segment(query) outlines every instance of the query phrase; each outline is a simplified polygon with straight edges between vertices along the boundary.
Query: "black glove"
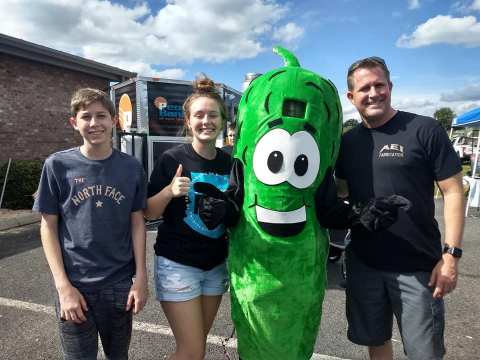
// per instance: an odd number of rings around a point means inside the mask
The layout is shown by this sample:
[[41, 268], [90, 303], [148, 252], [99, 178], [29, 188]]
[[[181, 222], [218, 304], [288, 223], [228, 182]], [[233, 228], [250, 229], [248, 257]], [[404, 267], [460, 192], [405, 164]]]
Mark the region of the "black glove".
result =
[[386, 197], [380, 197], [369, 200], [367, 204], [363, 206], [353, 206], [352, 209], [351, 220], [352, 226], [362, 225], [370, 231], [377, 231], [386, 229], [392, 225], [398, 218], [398, 210], [402, 209], [406, 212], [411, 206], [411, 202], [403, 196], [397, 195], [393, 195]]
[[235, 203], [229, 199], [227, 195], [212, 184], [204, 182], [196, 182], [194, 185], [194, 190], [202, 195], [197, 195], [197, 206], [200, 219], [202, 220], [208, 229], [212, 230], [222, 223], [228, 226], [230, 223], [229, 219], [233, 217], [232, 211], [238, 211]]

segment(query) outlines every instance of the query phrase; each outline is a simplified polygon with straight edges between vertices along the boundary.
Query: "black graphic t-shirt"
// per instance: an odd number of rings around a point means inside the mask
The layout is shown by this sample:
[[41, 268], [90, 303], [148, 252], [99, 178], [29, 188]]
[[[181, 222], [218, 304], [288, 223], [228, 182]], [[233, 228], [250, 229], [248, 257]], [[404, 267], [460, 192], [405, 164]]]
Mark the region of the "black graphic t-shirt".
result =
[[445, 131], [437, 121], [431, 118], [410, 113], [398, 111], [396, 115], [384, 125], [378, 128], [370, 129], [361, 124], [344, 134], [336, 169], [336, 176], [347, 181], [351, 202], [365, 202], [372, 198], [395, 194], [404, 196], [413, 204], [408, 212], [400, 211], [398, 221], [387, 230], [371, 233], [362, 228], [352, 229], [352, 249], [364, 262], [373, 267], [391, 271], [431, 271], [441, 256], [440, 234], [437, 222], [434, 217], [434, 181], [445, 180], [461, 171], [461, 165]]
[[183, 169], [182, 175], [190, 178], [192, 187], [186, 197], [173, 198], [167, 206], [163, 215], [163, 223], [159, 225], [155, 251], [158, 256], [162, 256], [185, 265], [197, 267], [201, 269], [208, 270], [220, 264], [225, 260], [227, 253], [227, 242], [225, 236], [225, 227], [221, 225], [214, 229], [208, 229], [198, 214], [196, 198], [200, 195], [193, 190], [193, 183], [198, 182], [209, 182], [224, 192], [228, 187], [228, 181], [231, 165], [231, 158], [218, 148], [215, 159], [207, 160], [196, 153], [191, 144], [182, 144], [170, 149], [163, 153], [155, 165], [151, 175], [148, 187], [148, 197], [154, 196], [173, 181], [172, 180], [180, 163]]
[[70, 280], [74, 286], [82, 288], [101, 288], [132, 277], [135, 269], [132, 242], [131, 213], [146, 208], [146, 178], [141, 164], [135, 158], [114, 149], [111, 156], [103, 160], [91, 160], [82, 155], [78, 147], [53, 154], [45, 161], [33, 210], [48, 214], [58, 215], [58, 233], [65, 269]]

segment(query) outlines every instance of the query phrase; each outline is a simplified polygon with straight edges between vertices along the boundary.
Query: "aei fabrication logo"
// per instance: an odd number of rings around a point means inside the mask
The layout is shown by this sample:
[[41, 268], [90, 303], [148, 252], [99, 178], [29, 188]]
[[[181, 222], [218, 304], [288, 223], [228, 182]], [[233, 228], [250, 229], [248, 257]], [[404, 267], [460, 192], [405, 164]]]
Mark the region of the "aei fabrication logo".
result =
[[403, 158], [404, 156], [404, 146], [397, 144], [385, 144], [381, 149], [379, 153], [379, 158], [386, 157], [390, 157]]

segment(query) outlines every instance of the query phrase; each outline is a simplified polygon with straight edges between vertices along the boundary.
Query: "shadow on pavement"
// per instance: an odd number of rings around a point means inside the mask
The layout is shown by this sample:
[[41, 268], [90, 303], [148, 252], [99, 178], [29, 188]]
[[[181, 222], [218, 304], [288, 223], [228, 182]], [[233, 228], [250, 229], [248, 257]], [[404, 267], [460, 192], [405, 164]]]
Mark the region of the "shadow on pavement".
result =
[[39, 231], [39, 224], [38, 223], [1, 231], [0, 232], [0, 259], [8, 257], [31, 250], [35, 248], [41, 247], [41, 243]]

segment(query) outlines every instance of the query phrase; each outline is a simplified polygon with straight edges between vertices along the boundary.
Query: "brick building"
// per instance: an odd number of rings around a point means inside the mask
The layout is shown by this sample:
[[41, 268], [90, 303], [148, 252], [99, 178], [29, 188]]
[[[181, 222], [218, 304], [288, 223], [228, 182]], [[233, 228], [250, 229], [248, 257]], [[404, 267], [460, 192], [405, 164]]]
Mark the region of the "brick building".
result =
[[81, 143], [81, 139], [68, 122], [70, 98], [75, 90], [82, 87], [92, 87], [108, 91], [110, 82], [119, 82], [137, 76], [134, 73], [42, 46], [0, 34], [0, 161], [10, 158], [27, 160], [44, 159], [53, 152], [71, 147]]

